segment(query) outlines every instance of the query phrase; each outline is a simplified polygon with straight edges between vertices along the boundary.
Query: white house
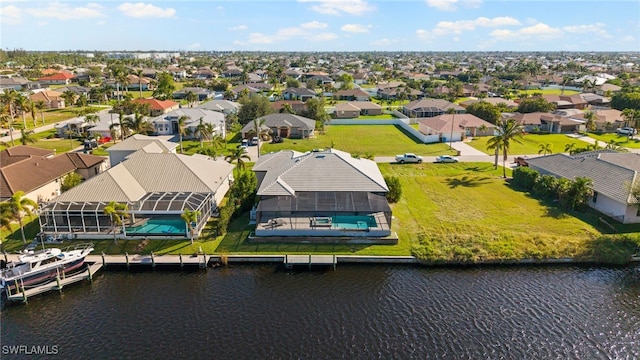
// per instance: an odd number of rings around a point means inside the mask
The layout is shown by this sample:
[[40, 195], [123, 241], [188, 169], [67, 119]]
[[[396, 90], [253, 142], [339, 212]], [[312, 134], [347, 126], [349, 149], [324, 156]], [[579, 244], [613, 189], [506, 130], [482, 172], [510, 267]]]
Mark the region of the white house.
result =
[[110, 163], [112, 167], [125, 160], [128, 156], [141, 149], [148, 153], [175, 153], [178, 146], [178, 144], [160, 139], [160, 138], [138, 134], [131, 136], [124, 141], [110, 147], [106, 150], [109, 154]]
[[226, 136], [225, 115], [221, 112], [200, 108], [182, 108], [159, 116], [150, 120], [156, 130], [156, 135], [176, 135], [179, 131], [179, 119], [185, 115], [186, 119], [184, 125], [191, 135], [187, 137], [197, 138], [197, 131], [201, 120], [203, 124], [211, 124], [214, 131], [214, 135]]

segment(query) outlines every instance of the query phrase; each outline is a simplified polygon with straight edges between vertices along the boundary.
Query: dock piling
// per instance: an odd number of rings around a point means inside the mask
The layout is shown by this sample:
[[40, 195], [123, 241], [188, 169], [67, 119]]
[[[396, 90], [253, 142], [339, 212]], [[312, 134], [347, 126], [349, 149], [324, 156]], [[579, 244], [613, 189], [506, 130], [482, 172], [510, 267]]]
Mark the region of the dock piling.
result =
[[6, 251], [3, 251], [4, 259], [5, 263], [8, 263], [8, 257]]
[[154, 254], [152, 250], [150, 254], [151, 257], [152, 265], [151, 264], [152, 268], [155, 268], [155, 263]]
[[333, 256], [333, 262], [332, 260], [333, 266], [333, 271], [337, 270], [336, 269], [337, 261], [335, 253]]
[[23, 302], [26, 303], [28, 302], [28, 297], [27, 297], [25, 289], [23, 280], [21, 278], [21, 286]]
[[92, 282], [92, 276], [91, 267], [88, 263], [87, 266], [88, 278], [90, 282], [91, 284]]
[[62, 287], [60, 281], [60, 277], [59, 268], [56, 268], [56, 273], [57, 271], [56, 277], [56, 281], [57, 287], [60, 293], [62, 292]]
[[180, 253], [179, 256], [180, 263], [180, 267], [183, 268], [184, 266], [182, 255], [182, 253]]
[[311, 269], [312, 265], [312, 257], [310, 253], [308, 256], [309, 261], [308, 259], [308, 268]]
[[129, 263], [129, 259], [128, 252], [125, 252], [125, 257], [127, 269], [129, 269], [130, 265]]
[[103, 267], [106, 269], [105, 255], [103, 250], [102, 252], [102, 259]]

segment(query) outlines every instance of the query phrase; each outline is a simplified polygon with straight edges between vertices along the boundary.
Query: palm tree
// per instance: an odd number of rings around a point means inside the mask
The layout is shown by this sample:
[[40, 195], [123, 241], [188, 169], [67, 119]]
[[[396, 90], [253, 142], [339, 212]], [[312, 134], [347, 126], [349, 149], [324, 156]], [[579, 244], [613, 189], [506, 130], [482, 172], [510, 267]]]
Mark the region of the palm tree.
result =
[[567, 143], [565, 146], [564, 150], [565, 152], [570, 154], [571, 155], [575, 152], [576, 148], [576, 143]]
[[178, 128], [179, 138], [180, 148], [180, 152], [183, 153], [183, 135], [187, 135], [186, 125], [186, 121], [191, 118], [185, 115], [183, 115], [178, 118]]
[[73, 106], [74, 102], [75, 104], [76, 93], [70, 90], [66, 90], [61, 96], [65, 101], [65, 104], [69, 106]]
[[16, 191], [11, 197], [8, 201], [8, 205], [10, 210], [12, 214], [12, 218], [18, 221], [20, 227], [21, 233], [22, 238], [24, 243], [26, 243], [26, 238], [25, 236], [23, 222], [22, 222], [24, 215], [32, 216], [32, 210], [39, 208], [36, 202], [28, 198], [24, 197], [25, 193], [22, 191]]
[[551, 143], [541, 144], [543, 143], [539, 144], [539, 149], [538, 154], [540, 154], [542, 153], [543, 155], [552, 154], [552, 149], [553, 147]]
[[21, 132], [21, 136], [20, 140], [22, 145], [26, 145], [30, 143], [36, 143], [36, 138], [32, 135], [36, 135], [35, 134], [33, 130], [25, 130], [24, 128], [20, 130]]
[[230, 163], [238, 162], [236, 168], [238, 172], [238, 176], [240, 170], [244, 170], [245, 168], [245, 163], [242, 159], [250, 160], [250, 157], [245, 153], [243, 148], [239, 146], [238, 147], [230, 151], [230, 153], [224, 159]]
[[16, 104], [16, 100], [20, 95], [16, 90], [12, 89], [6, 89], [0, 96], [0, 100], [1, 100], [4, 108], [6, 108], [6, 112], [8, 113], [12, 120], [15, 116]]
[[202, 117], [199, 119], [199, 123], [196, 128], [195, 131], [194, 135], [200, 140], [200, 147], [203, 148], [204, 146], [204, 140], [206, 139], [210, 139], [213, 133], [213, 125], [210, 123], [204, 123]]
[[41, 100], [40, 100], [35, 103], [35, 106], [38, 111], [39, 111], [41, 118], [42, 124], [45, 124], [44, 113], [43, 115], [43, 110], [47, 108], [47, 105], [45, 101]]
[[257, 118], [253, 120], [254, 128], [255, 133], [258, 140], [257, 147], [257, 153], [258, 159], [260, 156], [260, 144], [262, 136], [266, 134], [268, 135], [269, 130], [267, 129], [262, 129], [263, 125], [264, 127], [265, 120], [264, 118], [258, 119], [260, 118]]
[[193, 107], [193, 104], [198, 100], [198, 96], [194, 93], [191, 91], [187, 91], [185, 95], [185, 99], [187, 100], [189, 107]]
[[587, 111], [584, 113], [585, 125], [585, 133], [590, 131], [594, 131], [597, 129], [596, 122], [595, 123], [596, 116], [594, 112], [592, 111]]
[[568, 193], [568, 203], [572, 210], [575, 210], [586, 204], [588, 200], [594, 194], [593, 187], [593, 182], [591, 179], [583, 177], [576, 177], [571, 183]]
[[142, 85], [143, 69], [137, 69], [132, 71], [132, 73], [138, 78], [139, 94], [139, 98], [142, 98]]
[[114, 201], [112, 201], [107, 204], [103, 210], [104, 215], [109, 215], [112, 226], [114, 238], [114, 243], [117, 243], [116, 232], [116, 228], [124, 223], [124, 218], [128, 210], [128, 205], [123, 203], [119, 203]]
[[23, 124], [23, 128], [27, 128], [26, 121], [26, 114], [30, 109], [31, 103], [30, 105], [30, 100], [26, 97], [22, 95], [18, 95], [14, 101], [15, 101], [15, 105], [19, 108], [22, 116]]
[[155, 132], [155, 127], [141, 114], [136, 111], [133, 118], [129, 117], [125, 118], [123, 122], [123, 126], [129, 130], [131, 130], [138, 134], [142, 134], [147, 135], [151, 133]]
[[226, 145], [226, 139], [224, 139], [221, 135], [217, 134], [215, 134], [215, 135], [211, 137], [211, 146], [216, 149], [223, 149]]
[[126, 77], [126, 72], [125, 68], [120, 65], [117, 64], [111, 68], [111, 75], [115, 81], [117, 101], [119, 102], [120, 100], [120, 83], [124, 76], [125, 79]]
[[13, 213], [10, 204], [7, 202], [0, 202], [0, 251], [2, 251], [2, 245], [5, 240], [1, 237], [2, 229], [3, 227], [9, 232], [11, 232], [11, 224], [14, 220]]
[[87, 123], [94, 124], [98, 122], [99, 122], [100, 119], [98, 114], [94, 113], [90, 113], [90, 114], [85, 115], [85, 120]]
[[451, 131], [449, 141], [449, 148], [452, 149], [453, 149], [452, 144], [453, 140], [453, 135], [455, 119], [455, 109], [453, 108], [450, 108], [446, 109], [446, 114], [448, 114], [452, 115], [452, 118], [451, 123], [452, 121], [451, 127]]
[[523, 132], [522, 126], [518, 124], [517, 120], [512, 118], [499, 121], [497, 124], [497, 135], [488, 140], [487, 145], [487, 149], [494, 149], [498, 148], [502, 150], [503, 154], [503, 177], [506, 178], [506, 164], [511, 140], [521, 144], [520, 138], [522, 138]]
[[217, 150], [215, 148], [211, 147], [206, 147], [208, 148], [204, 148], [198, 149], [197, 153], [200, 154], [208, 156], [209, 158], [213, 160], [217, 160], [218, 154]]
[[35, 103], [31, 101], [30, 102], [29, 107], [30, 105], [30, 111], [33, 122], [34, 127], [36, 127], [37, 123], [36, 114], [36, 110]]
[[194, 242], [194, 228], [193, 224], [197, 222], [198, 215], [199, 217], [201, 212], [194, 210], [185, 209], [183, 213], [182, 212], [181, 217], [185, 222], [189, 230], [191, 243], [192, 245]]

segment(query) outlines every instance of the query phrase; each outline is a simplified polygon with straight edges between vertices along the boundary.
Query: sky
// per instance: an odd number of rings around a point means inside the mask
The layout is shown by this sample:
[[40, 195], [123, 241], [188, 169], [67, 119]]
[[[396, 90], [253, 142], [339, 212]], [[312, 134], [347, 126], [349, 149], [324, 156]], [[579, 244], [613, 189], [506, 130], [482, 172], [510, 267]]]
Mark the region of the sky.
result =
[[640, 51], [640, 1], [574, 0], [540, 1], [502, 0], [418, 0], [408, 1], [386, 0], [303, 0], [217, 1], [213, 0], [129, 2], [115, 1], [52, 1], [0, 0], [0, 47], [4, 49], [21, 49], [39, 51], [73, 50], [130, 51], [170, 50], [175, 51], [506, 51]]

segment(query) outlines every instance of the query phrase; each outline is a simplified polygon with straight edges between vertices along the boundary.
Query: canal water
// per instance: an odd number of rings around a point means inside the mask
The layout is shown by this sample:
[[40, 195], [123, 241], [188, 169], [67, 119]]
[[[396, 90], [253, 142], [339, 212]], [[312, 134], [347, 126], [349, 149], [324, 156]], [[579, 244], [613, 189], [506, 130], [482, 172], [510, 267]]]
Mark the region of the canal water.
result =
[[1, 359], [13, 359], [8, 350], [13, 346], [39, 347], [51, 353], [42, 355], [31, 354], [28, 358], [98, 359], [506, 359], [640, 359], [640, 271], [638, 267], [610, 268], [583, 267], [429, 268], [402, 266], [338, 266], [337, 271], [290, 271], [271, 265], [243, 265], [199, 271], [149, 271], [141, 272], [105, 271], [92, 282], [67, 287], [62, 294], [52, 293], [32, 298], [27, 305], [5, 306], [1, 314]]

